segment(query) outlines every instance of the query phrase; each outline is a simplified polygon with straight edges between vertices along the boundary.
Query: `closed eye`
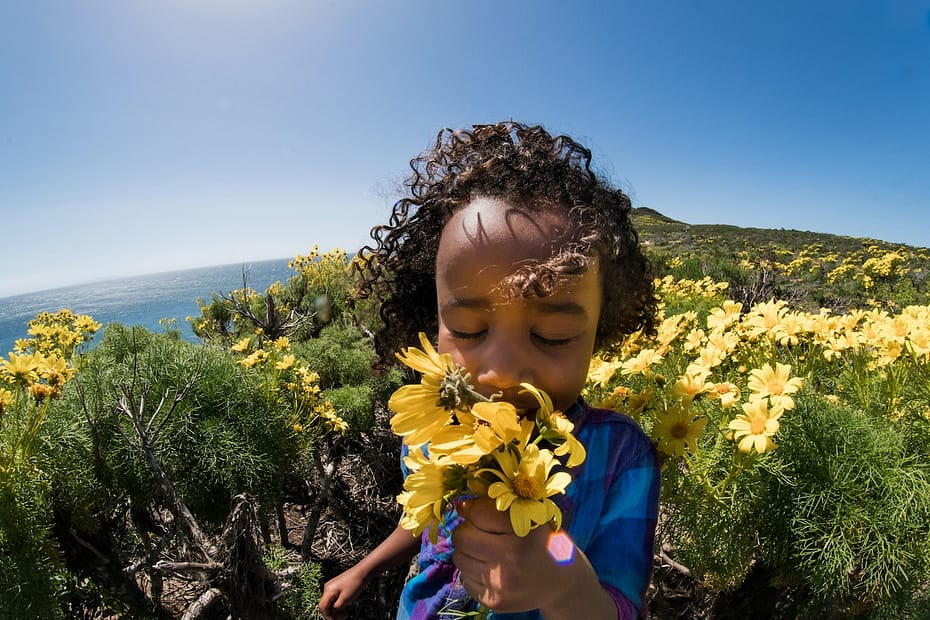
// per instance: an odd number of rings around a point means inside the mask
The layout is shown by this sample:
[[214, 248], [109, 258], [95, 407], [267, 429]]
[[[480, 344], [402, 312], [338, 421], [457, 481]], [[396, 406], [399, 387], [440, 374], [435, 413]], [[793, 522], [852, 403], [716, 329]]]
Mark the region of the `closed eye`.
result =
[[532, 338], [544, 346], [551, 347], [565, 346], [571, 343], [575, 338], [560, 338], [556, 339], [552, 338], [547, 338], [537, 334], [533, 334]]
[[449, 332], [454, 338], [462, 340], [473, 340], [478, 339], [485, 335], [487, 330], [483, 330], [476, 332], [465, 332], [449, 329]]

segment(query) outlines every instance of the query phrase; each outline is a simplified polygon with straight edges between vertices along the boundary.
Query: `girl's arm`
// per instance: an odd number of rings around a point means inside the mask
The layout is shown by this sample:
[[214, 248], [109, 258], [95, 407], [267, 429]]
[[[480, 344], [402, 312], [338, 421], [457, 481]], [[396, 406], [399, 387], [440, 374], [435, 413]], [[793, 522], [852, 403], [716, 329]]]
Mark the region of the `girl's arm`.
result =
[[326, 620], [343, 620], [348, 618], [348, 607], [356, 598], [370, 579], [411, 559], [420, 548], [420, 539], [412, 535], [410, 531], [397, 526], [385, 540], [363, 559], [355, 565], [327, 582], [324, 586], [319, 605], [320, 610]]

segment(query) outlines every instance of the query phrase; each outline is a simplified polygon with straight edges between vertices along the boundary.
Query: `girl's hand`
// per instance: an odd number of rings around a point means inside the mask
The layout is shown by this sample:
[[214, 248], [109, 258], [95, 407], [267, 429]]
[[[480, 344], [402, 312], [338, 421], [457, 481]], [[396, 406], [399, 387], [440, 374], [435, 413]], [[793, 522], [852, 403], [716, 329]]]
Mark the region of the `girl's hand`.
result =
[[319, 604], [319, 608], [325, 620], [347, 620], [349, 616], [348, 607], [359, 595], [366, 583], [366, 576], [362, 570], [355, 566], [338, 575], [325, 583]]
[[535, 528], [526, 537], [519, 537], [513, 531], [508, 513], [496, 510], [493, 500], [479, 499], [462, 503], [458, 510], [465, 520], [453, 530], [454, 553], [452, 559], [459, 569], [462, 585], [473, 599], [497, 612], [520, 612], [544, 607], [547, 600], [559, 594], [566, 585], [560, 575], [560, 567], [546, 549], [554, 532], [550, 527], [545, 525]]

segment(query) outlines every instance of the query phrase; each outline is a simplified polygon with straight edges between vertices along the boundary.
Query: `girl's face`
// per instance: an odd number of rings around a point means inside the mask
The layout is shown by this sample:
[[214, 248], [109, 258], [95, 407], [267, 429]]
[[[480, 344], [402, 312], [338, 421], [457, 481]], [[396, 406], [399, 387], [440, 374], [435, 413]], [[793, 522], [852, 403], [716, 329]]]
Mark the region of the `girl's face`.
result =
[[570, 223], [565, 216], [554, 212], [530, 212], [519, 205], [496, 199], [478, 198], [454, 214], [443, 229], [437, 254], [436, 277], [439, 324], [438, 352], [451, 354], [453, 360], [470, 372], [477, 390], [487, 396], [500, 392], [519, 409], [535, 409], [537, 405], [532, 395], [520, 394], [520, 382], [528, 382], [546, 391], [557, 409], [564, 410], [576, 400], [584, 385], [592, 354], [601, 307], [602, 291], [596, 260], [583, 275], [573, 277], [546, 297], [509, 296], [501, 283], [526, 261], [545, 261], [570, 238]]

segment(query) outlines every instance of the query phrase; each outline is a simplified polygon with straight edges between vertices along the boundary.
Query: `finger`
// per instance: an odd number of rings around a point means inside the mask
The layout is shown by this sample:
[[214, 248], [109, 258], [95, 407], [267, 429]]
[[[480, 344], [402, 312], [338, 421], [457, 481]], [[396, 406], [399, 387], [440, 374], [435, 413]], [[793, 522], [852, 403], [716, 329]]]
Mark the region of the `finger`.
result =
[[320, 610], [326, 620], [341, 620], [347, 617], [347, 613], [344, 609], [347, 603], [345, 599], [345, 593], [342, 591], [334, 591], [330, 590], [329, 592], [324, 591], [319, 604]]
[[472, 598], [480, 602], [487, 596], [488, 590], [487, 586], [483, 584], [480, 580], [472, 578], [462, 573], [460, 575], [460, 582], [462, 586], [469, 595]]
[[321, 613], [324, 616], [325, 620], [331, 620], [332, 595], [324, 590], [324, 592], [319, 602], [318, 606]]
[[325, 620], [346, 620], [348, 617], [348, 611], [342, 608], [337, 603], [329, 605], [326, 609], [321, 609]]
[[472, 502], [468, 502], [463, 515], [467, 521], [480, 530], [488, 533], [497, 534], [512, 534], [513, 530], [509, 516], [509, 512], [497, 510], [495, 503], [491, 500], [487, 499], [480, 499]]

